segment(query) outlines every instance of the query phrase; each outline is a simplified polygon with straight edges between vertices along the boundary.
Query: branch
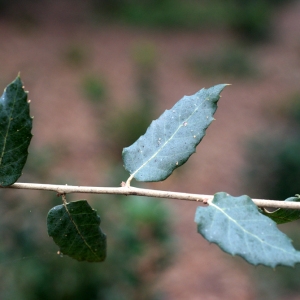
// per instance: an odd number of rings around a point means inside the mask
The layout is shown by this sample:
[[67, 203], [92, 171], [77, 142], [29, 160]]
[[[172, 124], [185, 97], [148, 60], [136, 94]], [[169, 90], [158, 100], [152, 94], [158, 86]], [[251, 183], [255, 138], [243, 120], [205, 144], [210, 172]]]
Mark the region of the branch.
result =
[[[0, 188], [18, 189], [41, 190], [49, 191], [53, 191], [59, 194], [76, 193], [104, 194], [132, 195], [145, 196], [150, 197], [163, 198], [174, 199], [207, 203], [213, 200], [213, 195], [194, 194], [166, 191], [146, 189], [133, 187], [125, 185], [121, 187], [100, 187], [78, 186], [58, 185], [46, 184], [24, 183], [15, 183], [15, 184], [5, 187], [0, 186]], [[296, 209], [300, 210], [300, 202], [288, 202], [273, 200], [255, 199], [251, 200], [259, 207], [270, 207], [277, 208]]]

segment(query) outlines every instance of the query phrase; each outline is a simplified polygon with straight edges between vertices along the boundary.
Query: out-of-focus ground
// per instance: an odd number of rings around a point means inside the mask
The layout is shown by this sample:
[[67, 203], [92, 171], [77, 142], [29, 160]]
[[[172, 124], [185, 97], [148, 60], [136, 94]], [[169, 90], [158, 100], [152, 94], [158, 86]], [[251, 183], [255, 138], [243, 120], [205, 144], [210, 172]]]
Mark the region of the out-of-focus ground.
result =
[[[224, 46], [235, 38], [226, 31], [188, 31], [184, 30], [158, 31], [114, 24], [110, 25], [92, 26], [78, 20], [78, 10], [64, 12], [63, 4], [46, 8], [47, 13], [37, 27], [32, 26], [27, 27], [6, 18], [0, 19], [1, 46], [0, 51], [0, 83], [2, 89], [20, 73], [31, 100], [31, 111], [34, 116], [33, 147], [52, 146], [67, 154], [50, 172], [54, 179], [69, 173], [81, 185], [103, 185], [106, 180], [105, 170], [109, 167], [101, 149], [97, 127], [99, 117], [90, 104], [82, 95], [80, 88], [83, 76], [93, 73], [103, 74], [109, 93], [110, 106], [124, 109], [134, 105], [135, 94], [132, 52], [137, 43], [148, 42], [155, 46], [157, 58], [156, 84], [160, 101], [156, 106], [156, 116], [170, 107], [185, 94], [192, 94], [201, 88], [227, 82], [227, 78], [194, 78], [186, 67], [185, 58], [196, 53], [207, 53]], [[214, 121], [197, 150], [180, 172], [176, 173], [164, 182], [145, 185], [151, 188], [206, 194], [213, 194], [219, 191], [225, 191], [236, 196], [244, 193], [241, 182], [241, 171], [245, 162], [243, 156], [246, 139], [267, 125], [266, 115], [290, 92], [299, 91], [300, 73], [300, 3], [296, 2], [284, 8], [275, 15], [274, 39], [252, 48], [251, 56], [261, 74], [259, 79], [233, 79], [223, 92]], [[165, 291], [168, 299], [176, 300], [187, 299], [255, 299], [255, 290], [251, 276], [251, 268], [239, 258], [232, 258], [204, 240], [196, 231], [196, 226], [193, 220], [197, 203], [172, 200], [161, 200], [168, 202], [173, 215], [179, 248], [174, 262], [157, 283], [157, 287]], [[79, 45], [87, 51], [88, 57], [81, 67], [73, 67], [64, 62], [64, 52], [73, 45]], [[106, 136], [101, 139], [111, 138]]]

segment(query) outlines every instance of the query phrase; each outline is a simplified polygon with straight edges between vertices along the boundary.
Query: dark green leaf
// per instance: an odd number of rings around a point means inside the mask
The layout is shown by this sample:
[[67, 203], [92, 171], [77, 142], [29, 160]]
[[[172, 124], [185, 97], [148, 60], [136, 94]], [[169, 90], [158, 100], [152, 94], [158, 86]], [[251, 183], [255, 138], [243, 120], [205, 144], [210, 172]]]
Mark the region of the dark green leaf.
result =
[[[298, 220], [299, 218], [300, 220], [300, 210], [292, 209], [287, 209], [279, 208], [272, 212], [271, 212], [266, 209], [262, 209], [260, 210], [262, 214], [263, 214], [270, 218], [278, 224], [281, 224]], [[283, 201], [290, 202], [299, 202], [300, 200], [300, 198], [298, 197], [290, 197]]]
[[22, 170], [26, 162], [28, 154], [28, 149], [32, 136], [31, 132], [32, 126], [32, 119], [29, 114], [29, 104], [27, 100], [27, 94], [24, 90], [20, 77], [18, 76], [12, 83], [7, 86], [0, 100], [0, 186], [8, 186], [17, 181], [22, 174]]
[[49, 211], [47, 219], [48, 234], [52, 237], [54, 241], [60, 248], [60, 252], [73, 258], [79, 261], [101, 262], [105, 260], [106, 254], [106, 235], [100, 230], [100, 218], [95, 211], [89, 205], [86, 200], [78, 200], [80, 201], [71, 202], [67, 204], [56, 206]]
[[186, 96], [176, 103], [171, 110], [167, 110], [156, 120], [151, 123], [145, 134], [129, 147], [123, 149], [123, 159], [125, 168], [130, 172], [131, 176], [140, 181], [160, 181], [165, 179], [178, 167], [185, 163], [188, 159], [195, 151], [196, 147], [200, 142], [204, 136], [207, 128], [213, 120], [213, 115], [217, 108], [217, 103], [220, 97], [220, 94], [226, 85], [222, 84], [207, 89], [203, 89], [191, 96]]
[[247, 196], [233, 197], [223, 192], [215, 194], [213, 201], [209, 203], [209, 207], [198, 207], [195, 216], [195, 221], [198, 225], [198, 232], [206, 239], [210, 242], [216, 243], [224, 251], [233, 255], [239, 255], [251, 264], [256, 265], [261, 264], [272, 267], [279, 265], [283, 265], [292, 266], [296, 263], [300, 262], [300, 252], [295, 250], [292, 245], [291, 240], [277, 228], [276, 223], [269, 218], [259, 213], [258, 209], [251, 199]]

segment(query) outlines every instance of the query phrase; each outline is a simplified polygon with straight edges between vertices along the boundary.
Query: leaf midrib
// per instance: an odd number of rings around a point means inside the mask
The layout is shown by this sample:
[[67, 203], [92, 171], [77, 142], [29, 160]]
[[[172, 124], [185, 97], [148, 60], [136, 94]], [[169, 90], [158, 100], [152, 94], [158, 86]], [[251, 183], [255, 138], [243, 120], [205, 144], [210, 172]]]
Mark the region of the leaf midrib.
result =
[[65, 203], [63, 204], [68, 214], [71, 221], [75, 227], [78, 234], [80, 236], [84, 243], [91, 252], [92, 252], [100, 261], [101, 257], [97, 255], [97, 253], [93, 251], [93, 250], [87, 242], [83, 235], [81, 233], [77, 225], [73, 219], [71, 214], [68, 209], [66, 204]]
[[152, 156], [144, 163], [135, 171], [132, 173], [130, 177], [132, 178], [153, 159], [161, 152], [164, 148], [173, 138], [177, 133], [182, 126], [183, 128], [183, 124], [189, 120], [204, 102], [210, 100], [206, 98], [197, 106], [196, 107], [192, 113], [191, 113], [189, 117], [182, 121], [182, 122], [180, 125], [168, 140], [165, 141], [165, 142]]
[[[218, 206], [211, 202], [210, 205], [214, 207], [222, 213], [231, 221], [236, 224], [239, 228], [247, 234], [250, 235], [259, 241], [263, 244], [265, 244], [271, 247], [272, 248], [274, 248], [286, 253], [289, 255], [291, 254], [291, 253], [282, 248], [280, 248], [264, 241], [256, 235], [255, 235], [249, 231], [245, 229], [234, 219], [226, 213], [225, 212], [225, 211]], [[300, 254], [295, 248], [294, 251], [298, 254]]]
[[[6, 132], [4, 138], [4, 142], [3, 147], [1, 152], [0, 161], [0, 166], [1, 168], [2, 160], [5, 154], [5, 150], [8, 136], [11, 123], [12, 119], [12, 117], [15, 107], [16, 100], [16, 96], [18, 91], [18, 87], [17, 87], [14, 98], [13, 103], [12, 110], [11, 108], [11, 113], [9, 115], [9, 120]], [[6, 93], [7, 89], [6, 88], [4, 93]]]

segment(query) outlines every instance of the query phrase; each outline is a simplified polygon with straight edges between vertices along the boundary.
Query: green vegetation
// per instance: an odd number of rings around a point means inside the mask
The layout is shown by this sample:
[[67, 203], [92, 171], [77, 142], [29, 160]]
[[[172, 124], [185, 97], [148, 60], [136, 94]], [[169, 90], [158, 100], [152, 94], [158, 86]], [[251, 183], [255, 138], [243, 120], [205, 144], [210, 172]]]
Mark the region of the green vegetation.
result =
[[[97, 264], [85, 262], [78, 263], [64, 255], [57, 254], [58, 248], [47, 234], [45, 219], [49, 207], [60, 203], [59, 198], [48, 193], [40, 192], [29, 193], [25, 195], [21, 192], [1, 189], [0, 194], [1, 199], [0, 210], [3, 216], [0, 221], [0, 238], [2, 242], [0, 248], [0, 277], [1, 281], [0, 298], [5, 300], [14, 299], [34, 300], [43, 299], [95, 299], [114, 300], [118, 299], [131, 300], [145, 299], [152, 300], [157, 299], [161, 292], [153, 290], [153, 285], [158, 279], [163, 270], [171, 263], [175, 248], [168, 208], [161, 201], [132, 197], [112, 196], [108, 197], [102, 196], [100, 202], [97, 196], [89, 197], [89, 201], [98, 214], [106, 216], [100, 226], [108, 236], [108, 256], [102, 268]], [[24, 171], [23, 181], [49, 181], [49, 165], [53, 162], [52, 158], [57, 156], [54, 149], [32, 149]], [[117, 171], [114, 171], [114, 181], [120, 182], [121, 178], [116, 178]], [[64, 182], [72, 182], [64, 177]], [[64, 161], [64, 156], [59, 155], [60, 159]], [[50, 178], [55, 182], [61, 180]]]
[[[300, 97], [298, 92], [287, 97], [282, 101], [283, 105], [273, 108], [273, 115], [270, 116], [273, 135], [270, 130], [259, 134], [248, 141], [246, 151], [246, 160], [248, 163], [244, 171], [245, 176], [245, 191], [257, 197], [262, 197], [266, 199], [282, 199], [299, 193], [300, 177], [300, 160], [299, 156], [300, 146]], [[278, 300], [284, 297], [298, 297], [300, 291], [299, 282], [300, 266], [298, 265], [291, 269], [284, 267], [276, 268], [276, 272], [261, 266], [257, 270], [253, 271], [253, 277], [257, 287], [259, 300]], [[292, 239], [296, 247], [300, 247], [299, 229], [299, 220], [291, 223], [280, 225], [280, 229], [289, 235]]]
[[276, 114], [282, 122], [272, 124], [272, 134], [265, 132], [259, 134], [247, 142], [246, 160], [249, 164], [245, 172], [247, 180], [246, 188], [247, 192], [257, 196], [272, 199], [284, 199], [290, 196], [298, 193], [298, 187], [300, 183], [300, 158], [298, 154], [300, 150], [300, 99], [299, 94], [295, 94], [288, 97], [284, 100], [285, 105], [278, 108]]
[[[110, 157], [117, 161], [121, 160], [120, 149], [132, 144], [140, 136], [144, 133], [154, 117], [155, 107], [159, 100], [159, 96], [157, 92], [156, 82], [156, 61], [157, 57], [155, 45], [148, 42], [140, 42], [135, 44], [132, 50], [132, 57], [135, 73], [135, 86], [136, 96], [134, 104], [124, 109], [113, 109], [104, 116], [103, 122], [98, 123], [103, 136], [110, 136], [110, 140], [105, 140], [105, 145], [108, 151], [107, 152]], [[105, 109], [102, 105], [101, 110]], [[101, 114], [100, 109], [98, 114]]]
[[79, 45], [75, 43], [76, 44], [71, 44], [65, 49], [64, 50], [62, 56], [63, 59], [69, 66], [74, 67], [79, 67], [83, 66], [84, 63], [86, 63], [88, 57], [87, 50], [86, 48]]
[[242, 38], [254, 41], [264, 40], [268, 38], [272, 29], [271, 18], [273, 11], [279, 4], [283, 4], [283, 0], [248, 0], [244, 1], [240, 0], [232, 0], [224, 2], [220, 0], [206, 1], [208, 0], [196, 1], [189, 0], [187, 1], [179, 0], [143, 1], [133, 0], [129, 1], [123, 0], [106, 1], [100, 0], [93, 0], [93, 12], [98, 12], [99, 19], [102, 20], [107, 18], [135, 25], [140, 25], [148, 27], [191, 29], [202, 28], [227, 28], [232, 30]]
[[236, 47], [230, 46], [232, 47], [221, 47], [211, 53], [207, 55], [198, 55], [188, 59], [188, 67], [192, 72], [192, 73], [198, 77], [201, 76], [215, 78], [226, 78], [245, 79], [254, 78], [258, 75], [258, 71], [255, 66], [255, 65], [250, 57], [250, 53], [244, 50], [243, 48], [235, 46]]
[[[31, 135], [31, 118], [29, 112], [29, 103], [22, 83], [19, 76], [12, 83], [8, 85], [0, 99], [0, 120], [4, 131], [0, 136], [0, 148], [1, 152], [0, 169], [1, 180], [3, 188], [13, 185], [20, 188], [50, 190], [55, 191], [62, 197], [63, 205], [52, 208], [48, 214], [47, 225], [49, 234], [60, 248], [58, 253], [67, 255], [80, 261], [101, 262], [106, 258], [106, 236], [100, 228], [100, 217], [85, 200], [68, 203], [66, 199], [66, 193], [82, 192], [102, 194], [142, 195], [144, 196], [174, 198], [199, 201], [203, 196], [199, 195], [183, 194], [179, 196], [172, 192], [154, 191], [131, 187], [131, 182], [133, 178], [140, 182], [162, 181], [169, 177], [173, 171], [185, 163], [194, 152], [206, 133], [206, 130], [213, 120], [220, 94], [227, 84], [219, 84], [207, 89], [203, 88], [193, 95], [183, 97], [170, 109], [165, 111], [158, 119], [152, 121], [145, 134], [141, 136], [130, 146], [123, 148], [122, 156], [124, 167], [130, 174], [126, 182], [122, 182], [121, 188], [104, 188], [61, 186], [28, 184], [15, 184], [19, 177], [24, 166], [24, 161], [23, 157], [27, 158], [29, 142], [25, 144], [23, 136], [30, 141]], [[210, 200], [202, 200], [209, 204], [208, 208], [198, 207], [195, 218], [198, 228], [198, 232], [209, 241], [218, 244], [222, 250], [233, 255], [239, 255], [253, 265], [262, 264], [273, 268], [279, 265], [293, 266], [300, 261], [300, 252], [294, 248], [289, 238], [277, 229], [276, 223], [282, 223], [281, 219], [268, 217], [265, 211], [263, 215], [256, 205], [268, 207], [267, 203], [259, 204], [259, 200], [253, 200], [247, 196], [233, 197], [226, 193], [217, 193]], [[284, 217], [287, 222], [300, 218], [300, 214], [295, 214], [291, 217], [286, 205], [298, 204], [298, 198], [289, 196], [289, 201], [285, 201]], [[269, 227], [263, 231], [255, 224], [258, 223]], [[270, 202], [268, 206], [277, 207], [282, 207], [278, 204]], [[143, 104], [150, 105], [149, 99], [145, 98]], [[224, 231], [216, 229], [222, 227]], [[212, 225], [207, 226], [211, 221]], [[23, 159], [18, 160], [18, 156]]]
[[88, 75], [83, 79], [82, 88], [83, 93], [86, 98], [91, 101], [96, 103], [99, 102], [103, 102], [107, 93], [106, 91], [106, 87], [103, 79], [96, 75]]
[[[83, 19], [85, 15], [89, 14], [88, 20], [95, 19], [102, 23], [108, 21], [114, 21], [139, 26], [143, 26], [152, 28], [185, 29], [214, 28], [222, 29], [226, 28], [231, 30], [243, 39], [254, 41], [266, 40], [272, 32], [272, 17], [273, 13], [278, 6], [286, 4], [292, 0], [287, 1], [279, 0], [231, 0], [227, 1], [217, 0], [203, 0], [199, 1], [189, 0], [162, 0], [158, 1], [136, 0], [90, 0], [86, 2], [89, 11], [81, 11]], [[14, 1], [0, 0], [0, 13], [9, 14], [16, 22], [31, 23], [36, 25], [36, 21], [37, 17], [34, 13], [37, 4], [36, 1], [26, 1], [16, 0]], [[73, 1], [69, 0], [65, 5], [74, 5]], [[13, 9], [17, 6], [21, 8], [17, 10]]]

